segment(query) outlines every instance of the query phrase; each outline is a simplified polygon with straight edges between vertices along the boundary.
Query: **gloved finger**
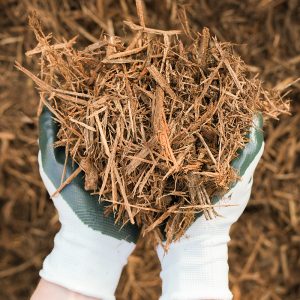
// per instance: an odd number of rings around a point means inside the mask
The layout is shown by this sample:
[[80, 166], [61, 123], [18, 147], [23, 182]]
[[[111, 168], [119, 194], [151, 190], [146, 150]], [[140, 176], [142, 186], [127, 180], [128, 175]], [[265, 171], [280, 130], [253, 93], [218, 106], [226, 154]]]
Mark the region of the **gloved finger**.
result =
[[[61, 185], [64, 166], [66, 158], [65, 152], [65, 148], [61, 147], [55, 148], [54, 144], [57, 139], [58, 125], [55, 121], [53, 115], [45, 105], [39, 119], [39, 138], [40, 158], [39, 162], [45, 172], [56, 188], [57, 188]], [[72, 164], [68, 162], [66, 170], [65, 178], [68, 178], [74, 171], [78, 167], [76, 164]]]
[[44, 156], [50, 155], [50, 152], [54, 151], [54, 147], [53, 146], [56, 140], [56, 138], [58, 130], [58, 124], [54, 121], [53, 116], [53, 115], [50, 111], [45, 105], [39, 119], [39, 146], [41, 151], [41, 155]]
[[262, 146], [264, 141], [263, 128], [263, 119], [261, 114], [259, 114], [254, 118], [253, 123], [253, 125], [249, 134], [248, 133], [249, 141], [244, 148], [239, 151], [238, 152], [238, 157], [234, 160], [233, 160], [231, 164], [234, 169], [236, 169], [239, 176], [243, 176], [245, 172], [260, 150]]

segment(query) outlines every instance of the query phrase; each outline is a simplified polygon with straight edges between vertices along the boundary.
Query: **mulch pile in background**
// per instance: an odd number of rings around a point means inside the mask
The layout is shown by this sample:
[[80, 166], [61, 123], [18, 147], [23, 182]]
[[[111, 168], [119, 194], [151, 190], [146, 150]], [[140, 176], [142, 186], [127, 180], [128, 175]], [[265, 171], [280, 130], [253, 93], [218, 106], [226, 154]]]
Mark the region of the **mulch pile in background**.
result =
[[[298, 299], [300, 295], [300, 229], [299, 220], [300, 208], [299, 199], [300, 163], [299, 159], [300, 143], [300, 106], [299, 101], [300, 83], [296, 82], [300, 67], [300, 30], [297, 18], [300, 12], [296, 1], [235, 1], [231, 0], [217, 1], [195, 1], [187, 7], [194, 29], [199, 30], [206, 25], [222, 41], [232, 41], [247, 46], [239, 46], [237, 50], [253, 73], [259, 72], [269, 87], [275, 87], [283, 93], [290, 91], [289, 96], [292, 100], [292, 115], [279, 123], [273, 122], [268, 125], [265, 154], [256, 172], [252, 199], [237, 225], [233, 227], [229, 253], [230, 263], [230, 281], [236, 299]], [[50, 32], [70, 38], [78, 34], [81, 46], [97, 41], [101, 29], [108, 30], [113, 25], [116, 35], [123, 32], [123, 18], [136, 22], [134, 1], [105, 1], [105, 8], [102, 1], [88, 1], [84, 4], [74, 4], [75, 1], [6, 1], [1, 3], [0, 38], [0, 199], [1, 216], [0, 229], [0, 299], [27, 299], [37, 283], [39, 269], [43, 259], [52, 246], [52, 238], [59, 227], [55, 211], [45, 192], [37, 171], [37, 122], [35, 110], [38, 96], [30, 80], [21, 75], [13, 66], [16, 59], [27, 67], [34, 66], [35, 62], [23, 56], [24, 51], [34, 48], [34, 39], [27, 26], [27, 12], [35, 7], [42, 16]], [[117, 291], [118, 299], [157, 299], [160, 292], [159, 264], [152, 248], [141, 241], [124, 272]], [[164, 29], [174, 28], [178, 25], [173, 1], [147, 1], [147, 24]]]

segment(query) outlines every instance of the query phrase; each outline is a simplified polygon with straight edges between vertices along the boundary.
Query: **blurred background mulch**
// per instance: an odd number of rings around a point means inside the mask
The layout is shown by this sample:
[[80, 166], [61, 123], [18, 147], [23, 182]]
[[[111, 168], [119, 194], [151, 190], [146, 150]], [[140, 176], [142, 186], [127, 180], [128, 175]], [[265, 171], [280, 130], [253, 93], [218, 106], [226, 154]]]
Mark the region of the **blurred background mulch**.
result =
[[[279, 122], [275, 121], [266, 125], [266, 149], [255, 176], [252, 198], [243, 216], [232, 228], [229, 255], [231, 288], [235, 299], [300, 299], [300, 137], [300, 84], [298, 80], [300, 72], [300, 4], [298, 0], [192, 0], [180, 1], [164, 0], [145, 1], [148, 25], [167, 29], [180, 27], [176, 16], [177, 4], [185, 5], [194, 29], [201, 30], [205, 25], [221, 40], [240, 44], [235, 48], [248, 65], [249, 72], [254, 76], [258, 72], [267, 86], [275, 87], [292, 99], [292, 116], [285, 117]], [[37, 164], [37, 121], [36, 114], [38, 95], [31, 81], [13, 67], [15, 60], [31, 68], [37, 67], [37, 62], [24, 56], [25, 51], [33, 48], [35, 41], [28, 27], [27, 16], [29, 11], [36, 10], [41, 16], [47, 30], [55, 36], [68, 38], [78, 35], [79, 45], [95, 42], [102, 32], [113, 26], [116, 34], [124, 32], [123, 19], [136, 21], [134, 0], [94, 0], [88, 1], [62, 0], [0, 0], [0, 210], [0, 300], [28, 299], [38, 281], [38, 272], [43, 260], [53, 245], [53, 237], [59, 228], [58, 218], [40, 179]], [[157, 300], [161, 291], [160, 268], [154, 249], [145, 240], [141, 240], [123, 272], [117, 292], [117, 299]]]

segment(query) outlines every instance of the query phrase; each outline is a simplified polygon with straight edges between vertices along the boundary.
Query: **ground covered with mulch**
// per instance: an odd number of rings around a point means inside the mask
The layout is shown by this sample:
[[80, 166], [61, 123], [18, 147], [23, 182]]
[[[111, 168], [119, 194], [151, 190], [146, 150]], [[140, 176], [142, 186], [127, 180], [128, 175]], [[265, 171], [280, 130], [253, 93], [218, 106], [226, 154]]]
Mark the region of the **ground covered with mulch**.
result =
[[[269, 123], [266, 129], [266, 147], [264, 155], [256, 173], [252, 198], [240, 221], [233, 227], [229, 253], [230, 265], [230, 280], [235, 299], [296, 299], [300, 298], [299, 281], [300, 257], [299, 253], [300, 235], [299, 215], [300, 211], [299, 196], [300, 107], [298, 103], [300, 87], [297, 77], [299, 73], [300, 30], [296, 16], [300, 14], [296, 1], [226, 1], [186, 1], [186, 8], [194, 29], [198, 31], [206, 26], [219, 40], [242, 44], [235, 49], [246, 62], [248, 70], [254, 75], [258, 72], [268, 87], [274, 87], [283, 94], [288, 92], [292, 102], [292, 116]], [[123, 19], [137, 23], [134, 1], [129, 1], [85, 2], [28, 0], [24, 1], [6, 1], [1, 4], [0, 60], [1, 77], [0, 82], [0, 207], [1, 211], [0, 264], [0, 299], [27, 299], [37, 282], [39, 269], [43, 259], [52, 246], [51, 240], [59, 226], [55, 212], [40, 180], [37, 169], [37, 124], [36, 111], [38, 96], [31, 81], [14, 68], [15, 59], [26, 67], [34, 68], [36, 60], [24, 56], [24, 52], [33, 48], [35, 43], [27, 24], [27, 12], [34, 9], [41, 14], [48, 30], [56, 35], [71, 38], [78, 34], [78, 41], [82, 46], [97, 42], [101, 30], [108, 31], [113, 29], [118, 36], [124, 33]], [[135, 253], [130, 257], [128, 266], [124, 270], [117, 293], [119, 299], [157, 299], [160, 292], [159, 264], [151, 245], [141, 240]], [[146, 22], [150, 25], [167, 30], [178, 27], [174, 1], [146, 1]]]

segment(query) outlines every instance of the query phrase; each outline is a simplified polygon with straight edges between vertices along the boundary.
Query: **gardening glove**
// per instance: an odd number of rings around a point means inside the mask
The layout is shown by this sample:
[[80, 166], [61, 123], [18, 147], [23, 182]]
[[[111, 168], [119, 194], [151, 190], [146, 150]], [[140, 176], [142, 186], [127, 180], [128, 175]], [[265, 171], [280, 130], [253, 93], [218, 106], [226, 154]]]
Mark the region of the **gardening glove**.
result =
[[[112, 215], [104, 216], [105, 204], [98, 202], [98, 196], [93, 196], [84, 190], [83, 174], [82, 172], [54, 198], [53, 202], [58, 212], [61, 228], [55, 237], [53, 250], [45, 259], [40, 275], [43, 279], [84, 295], [105, 300], [115, 299], [114, 294], [123, 266], [127, 263], [127, 259], [134, 248], [138, 235], [138, 230], [136, 226], [130, 224], [122, 227], [116, 224]], [[41, 177], [49, 194], [52, 195], [60, 186], [66, 157], [64, 148], [54, 148], [58, 127], [48, 109], [44, 108], [40, 117], [39, 154], [38, 158]], [[68, 159], [66, 167], [66, 179], [79, 167], [69, 159]]]
[[[244, 149], [240, 152], [238, 157], [232, 162], [232, 166], [236, 169], [240, 178], [230, 190], [220, 199], [214, 198], [215, 210], [219, 216], [207, 221], [202, 213], [186, 232], [184, 236], [178, 241], [171, 244], [169, 249], [166, 254], [161, 246], [158, 247], [158, 255], [160, 259], [162, 267], [161, 277], [163, 283], [161, 300], [222, 299], [232, 299], [232, 295], [228, 286], [228, 251], [227, 244], [230, 240], [229, 232], [232, 224], [237, 221], [243, 212], [247, 204], [250, 197], [253, 179], [253, 175], [256, 167], [263, 152], [264, 145], [262, 127], [262, 119], [259, 115], [255, 120], [249, 136], [249, 141]], [[223, 205], [231, 205], [227, 208]]]

